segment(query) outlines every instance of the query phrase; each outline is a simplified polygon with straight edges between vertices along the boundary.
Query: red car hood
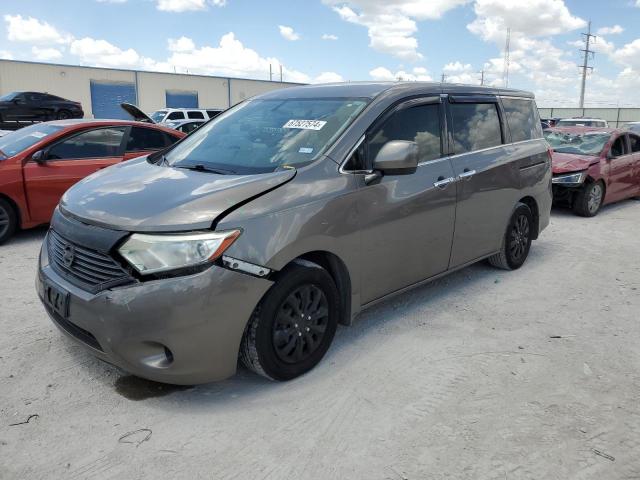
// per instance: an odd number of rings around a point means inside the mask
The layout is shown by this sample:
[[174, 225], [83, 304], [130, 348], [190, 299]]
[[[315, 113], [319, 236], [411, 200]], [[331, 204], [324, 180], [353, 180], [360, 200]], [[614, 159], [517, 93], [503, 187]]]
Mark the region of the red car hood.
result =
[[573, 172], [584, 170], [587, 170], [591, 165], [596, 164], [601, 160], [598, 157], [592, 156], [554, 152], [552, 154], [552, 170], [554, 174]]

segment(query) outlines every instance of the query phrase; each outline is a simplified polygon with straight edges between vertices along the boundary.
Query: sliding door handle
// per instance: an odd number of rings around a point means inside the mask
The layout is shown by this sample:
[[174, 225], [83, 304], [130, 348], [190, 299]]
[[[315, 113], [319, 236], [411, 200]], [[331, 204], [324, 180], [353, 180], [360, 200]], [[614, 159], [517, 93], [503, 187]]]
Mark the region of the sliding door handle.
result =
[[475, 175], [477, 173], [476, 170], [471, 170], [465, 169], [465, 171], [464, 171], [458, 175], [458, 178], [461, 179], [468, 179]]
[[446, 178], [442, 177], [438, 177], [438, 181], [434, 182], [434, 186], [438, 188], [442, 189], [446, 188], [449, 184], [455, 181], [455, 178], [451, 177]]

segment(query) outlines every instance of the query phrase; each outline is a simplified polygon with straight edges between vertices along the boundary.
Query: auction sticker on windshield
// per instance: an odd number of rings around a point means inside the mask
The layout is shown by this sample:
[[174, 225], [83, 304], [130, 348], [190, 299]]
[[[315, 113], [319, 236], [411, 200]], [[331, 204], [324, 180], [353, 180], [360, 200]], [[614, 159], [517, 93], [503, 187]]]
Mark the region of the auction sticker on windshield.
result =
[[282, 128], [296, 129], [317, 130], [321, 130], [327, 122], [319, 120], [305, 120], [293, 119], [285, 123]]

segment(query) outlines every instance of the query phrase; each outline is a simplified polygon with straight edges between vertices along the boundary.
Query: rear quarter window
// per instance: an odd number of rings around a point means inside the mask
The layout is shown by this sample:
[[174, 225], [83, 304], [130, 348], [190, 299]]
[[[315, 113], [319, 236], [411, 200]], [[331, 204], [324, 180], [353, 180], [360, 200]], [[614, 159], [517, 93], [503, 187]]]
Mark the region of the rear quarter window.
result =
[[511, 133], [512, 142], [517, 142], [540, 138], [542, 137], [542, 131], [535, 104], [532, 100], [526, 99], [519, 99], [503, 98], [502, 102], [508, 126]]
[[450, 105], [453, 127], [454, 149], [456, 154], [465, 153], [501, 145], [502, 143], [501, 127], [497, 109], [497, 104], [493, 103], [452, 103]]

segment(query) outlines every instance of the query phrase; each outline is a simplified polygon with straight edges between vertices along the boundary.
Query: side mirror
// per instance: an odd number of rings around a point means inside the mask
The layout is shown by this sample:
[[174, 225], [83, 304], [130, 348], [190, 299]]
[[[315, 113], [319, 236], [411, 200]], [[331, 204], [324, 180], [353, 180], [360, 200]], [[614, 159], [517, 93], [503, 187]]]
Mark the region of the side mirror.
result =
[[42, 165], [46, 163], [47, 155], [46, 151], [44, 150], [38, 150], [32, 154], [31, 159], [40, 165]]
[[417, 169], [418, 163], [418, 146], [414, 141], [394, 140], [386, 143], [379, 151], [374, 160], [373, 169], [384, 173], [395, 174], [403, 174], [412, 173]]

